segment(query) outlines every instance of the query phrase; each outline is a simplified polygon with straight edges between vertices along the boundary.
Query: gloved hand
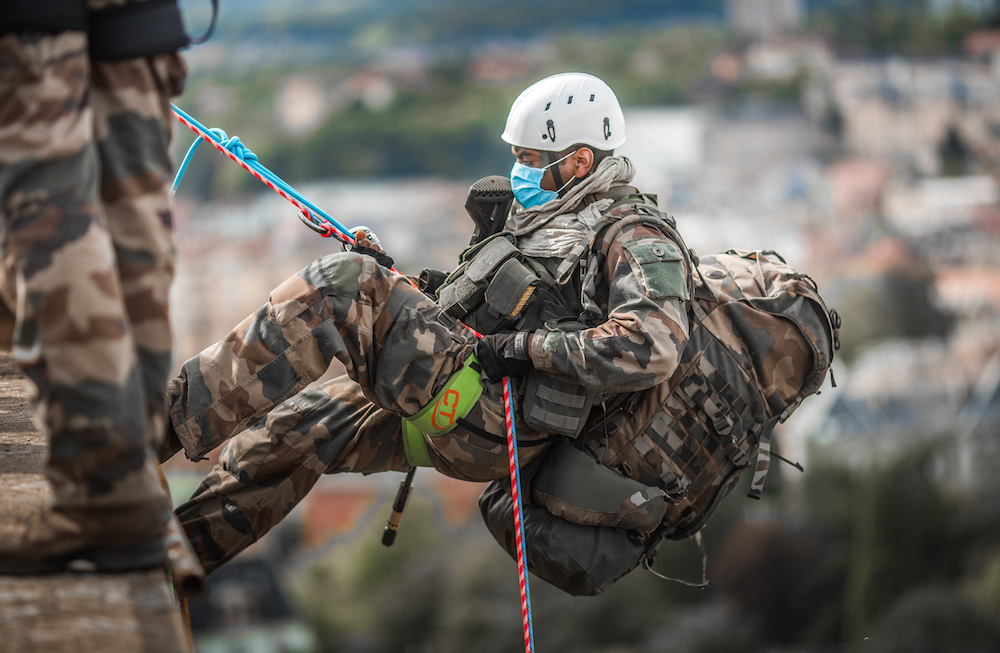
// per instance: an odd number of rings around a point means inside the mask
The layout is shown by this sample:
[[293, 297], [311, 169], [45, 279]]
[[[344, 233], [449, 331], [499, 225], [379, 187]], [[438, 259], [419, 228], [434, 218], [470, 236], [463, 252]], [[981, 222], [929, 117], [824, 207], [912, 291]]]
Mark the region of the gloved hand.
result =
[[517, 375], [532, 369], [532, 364], [528, 353], [531, 333], [527, 332], [514, 332], [489, 335], [483, 337], [476, 345], [476, 354], [482, 367], [483, 375], [491, 381], [499, 381], [505, 377]]
[[394, 260], [384, 252], [378, 242], [377, 238], [373, 240], [370, 239], [370, 232], [366, 231], [362, 228], [354, 233], [355, 237], [355, 243], [350, 246], [351, 251], [374, 258], [379, 265], [388, 268], [392, 268], [394, 264]]

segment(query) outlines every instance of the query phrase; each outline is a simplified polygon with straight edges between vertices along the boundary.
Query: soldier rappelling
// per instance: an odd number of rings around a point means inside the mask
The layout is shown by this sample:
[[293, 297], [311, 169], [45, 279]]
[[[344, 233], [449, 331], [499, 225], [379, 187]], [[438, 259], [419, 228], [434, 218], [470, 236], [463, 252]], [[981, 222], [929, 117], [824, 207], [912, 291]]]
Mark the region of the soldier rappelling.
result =
[[[657, 207], [655, 198], [631, 186], [633, 164], [613, 151], [625, 141], [625, 119], [612, 89], [592, 75], [566, 72], [534, 83], [514, 101], [503, 135], [515, 158], [508, 189], [515, 202], [507, 215], [502, 189], [473, 212], [476, 235], [452, 272], [425, 270], [420, 290], [392, 269], [377, 244], [363, 237], [347, 251], [318, 259], [274, 290], [266, 303], [221, 340], [187, 362], [167, 390], [172, 432], [160, 455], [164, 460], [181, 449], [193, 460], [228, 441], [219, 463], [177, 513], [207, 570], [215, 569], [268, 532], [303, 498], [322, 473], [408, 471], [423, 465], [464, 481], [494, 481], [508, 475], [501, 378], [513, 381], [529, 524], [528, 565], [535, 573], [572, 594], [593, 594], [653, 556], [664, 540], [696, 535], [743, 470], [757, 458], [756, 489], [764, 482], [770, 429], [819, 386], [831, 362], [834, 328], [813, 284], [771, 253], [737, 252], [698, 260], [684, 243], [674, 220]], [[510, 551], [510, 496], [494, 482], [480, 501], [488, 527]], [[347, 374], [307, 390], [335, 359], [345, 364]], [[469, 204], [487, 195], [490, 183], [473, 185]], [[586, 561], [599, 558], [614, 563], [593, 569]]]

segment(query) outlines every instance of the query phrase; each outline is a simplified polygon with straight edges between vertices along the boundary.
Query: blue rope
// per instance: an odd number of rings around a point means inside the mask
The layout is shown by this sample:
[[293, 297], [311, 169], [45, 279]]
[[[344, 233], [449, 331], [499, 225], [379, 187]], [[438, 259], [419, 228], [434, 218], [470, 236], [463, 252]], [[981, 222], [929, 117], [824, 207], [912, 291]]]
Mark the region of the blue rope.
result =
[[181, 181], [196, 150], [207, 134], [217, 143], [243, 161], [251, 168], [290, 196], [294, 198], [307, 208], [312, 215], [315, 224], [314, 216], [321, 218], [345, 235], [351, 235], [351, 231], [303, 196], [291, 186], [260, 163], [257, 157], [237, 136], [229, 137], [224, 130], [216, 128], [209, 129], [175, 105], [171, 104], [174, 111], [197, 128], [201, 133], [188, 150], [177, 172], [170, 191], [171, 196], [175, 193]]

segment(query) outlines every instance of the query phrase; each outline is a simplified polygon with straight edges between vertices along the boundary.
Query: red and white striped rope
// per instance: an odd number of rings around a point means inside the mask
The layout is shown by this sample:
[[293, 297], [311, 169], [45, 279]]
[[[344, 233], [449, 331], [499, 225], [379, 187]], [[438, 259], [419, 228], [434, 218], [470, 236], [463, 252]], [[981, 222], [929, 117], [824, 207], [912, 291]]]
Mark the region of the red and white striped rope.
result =
[[533, 653], [533, 632], [531, 615], [530, 600], [526, 570], [523, 539], [524, 535], [522, 517], [522, 507], [520, 495], [519, 467], [518, 462], [516, 434], [514, 424], [513, 405], [509, 378], [505, 377], [503, 381], [503, 395], [504, 399], [512, 493], [515, 528], [515, 536], [518, 574], [521, 600], [525, 653]]
[[[267, 179], [243, 160], [227, 149], [209, 134], [188, 120], [177, 111], [173, 111], [174, 116], [183, 124], [209, 143], [260, 181], [309, 216], [313, 213], [303, 204]], [[352, 234], [345, 234], [330, 226], [328, 228], [333, 231], [345, 242], [354, 242]]]

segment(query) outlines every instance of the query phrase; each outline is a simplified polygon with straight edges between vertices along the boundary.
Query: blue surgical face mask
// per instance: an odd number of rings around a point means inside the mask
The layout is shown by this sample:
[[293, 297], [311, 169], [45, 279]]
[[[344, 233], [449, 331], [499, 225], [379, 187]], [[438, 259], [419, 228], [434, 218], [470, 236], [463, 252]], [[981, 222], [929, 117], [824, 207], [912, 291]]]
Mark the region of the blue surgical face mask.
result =
[[569, 185], [576, 177], [572, 177], [557, 191], [544, 190], [540, 187], [540, 183], [546, 169], [561, 162], [573, 154], [571, 153], [541, 168], [530, 167], [515, 161], [510, 174], [513, 193], [519, 204], [526, 209], [543, 204], [557, 198], [559, 193]]

